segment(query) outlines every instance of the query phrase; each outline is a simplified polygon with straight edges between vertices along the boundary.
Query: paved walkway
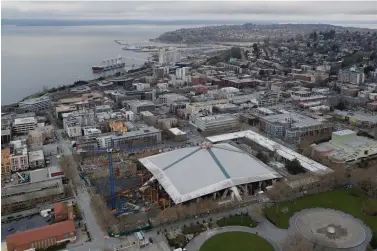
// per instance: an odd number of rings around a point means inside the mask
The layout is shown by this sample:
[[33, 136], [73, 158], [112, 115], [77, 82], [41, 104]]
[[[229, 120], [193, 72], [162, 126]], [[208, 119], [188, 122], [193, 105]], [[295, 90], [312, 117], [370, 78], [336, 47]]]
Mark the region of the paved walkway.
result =
[[246, 227], [240, 226], [230, 226], [219, 228], [209, 230], [200, 234], [190, 241], [186, 247], [187, 250], [192, 251], [198, 251], [205, 241], [217, 234], [227, 232], [236, 232], [234, 231], [245, 232], [254, 234], [258, 233], [257, 234], [265, 239], [274, 247], [276, 251], [282, 251], [279, 244], [287, 235], [287, 231], [278, 229], [276, 227], [272, 226], [266, 221], [253, 228]]

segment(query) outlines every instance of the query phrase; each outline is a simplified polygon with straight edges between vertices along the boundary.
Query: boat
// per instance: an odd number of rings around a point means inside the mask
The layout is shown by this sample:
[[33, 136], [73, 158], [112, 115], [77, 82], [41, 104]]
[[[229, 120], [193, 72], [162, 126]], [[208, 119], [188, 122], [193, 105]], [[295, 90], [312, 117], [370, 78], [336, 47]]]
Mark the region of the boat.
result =
[[129, 46], [125, 46], [123, 49], [123, 50], [136, 51], [140, 51], [141, 49], [141, 47], [133, 45], [127, 45]]
[[118, 56], [117, 58], [113, 58], [107, 59], [102, 61], [101, 64], [93, 66], [92, 69], [93, 73], [100, 73], [106, 71], [125, 67], [124, 57]]

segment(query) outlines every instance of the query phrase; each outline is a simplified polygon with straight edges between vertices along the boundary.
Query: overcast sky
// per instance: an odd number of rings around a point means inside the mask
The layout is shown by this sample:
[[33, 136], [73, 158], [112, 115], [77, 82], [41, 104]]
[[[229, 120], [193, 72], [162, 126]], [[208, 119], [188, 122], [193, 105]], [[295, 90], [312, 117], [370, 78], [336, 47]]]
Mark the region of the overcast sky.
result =
[[58, 1], [41, 2], [33, 1], [25, 1], [21, 2], [13, 1], [2, 1], [2, 18], [29, 18], [38, 19], [42, 18], [67, 19], [130, 19], [153, 20], [259, 20], [263, 21], [274, 20], [297, 22], [304, 21], [313, 21], [321, 22], [325, 20], [332, 21], [341, 20], [369, 22], [373, 22], [377, 23], [377, 0], [364, 2], [358, 1], [298, 1], [294, 2], [282, 1], [253, 1], [218, 1], [214, 2], [208, 1], [131, 1], [124, 2], [96, 1], [91, 2], [79, 1], [62, 2]]

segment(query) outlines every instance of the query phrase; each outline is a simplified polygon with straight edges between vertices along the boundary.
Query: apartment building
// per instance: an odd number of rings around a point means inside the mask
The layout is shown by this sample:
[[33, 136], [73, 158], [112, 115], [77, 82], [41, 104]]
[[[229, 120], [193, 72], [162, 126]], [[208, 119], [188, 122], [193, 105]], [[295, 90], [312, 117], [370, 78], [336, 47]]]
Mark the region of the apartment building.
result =
[[292, 113], [284, 113], [282, 114], [278, 114], [261, 117], [259, 121], [259, 126], [260, 130], [267, 134], [270, 138], [280, 138], [285, 140], [291, 143], [295, 143], [299, 141], [302, 137], [309, 136], [313, 136], [327, 131], [330, 132], [334, 129], [332, 125], [300, 114]]
[[349, 83], [357, 85], [363, 84], [365, 80], [365, 75], [363, 72], [355, 70], [340, 70], [338, 74], [338, 81], [344, 83]]
[[11, 172], [11, 164], [10, 153], [10, 149], [8, 148], [1, 150], [1, 177], [3, 181], [3, 178], [7, 178], [10, 176]]
[[74, 138], [82, 135], [81, 130], [81, 125], [78, 119], [78, 118], [69, 116], [71, 117], [64, 118], [63, 122], [63, 126], [66, 133], [70, 138]]
[[171, 50], [167, 50], [163, 48], [159, 50], [159, 62], [161, 65], [172, 64], [173, 64], [180, 61], [181, 59], [181, 55], [180, 51], [175, 49]]
[[14, 133], [17, 134], [26, 134], [30, 131], [35, 129], [37, 126], [37, 119], [34, 117], [28, 117], [24, 118], [16, 118], [14, 121], [12, 128]]
[[27, 146], [26, 141], [22, 140], [19, 140], [15, 141], [11, 141], [10, 144], [10, 151], [11, 155], [10, 157], [11, 171], [14, 171], [12, 172], [27, 170], [29, 167], [27, 150], [28, 150]]
[[118, 133], [114, 135], [107, 135], [99, 137], [97, 139], [98, 146], [101, 148], [111, 148], [111, 147], [115, 148], [132, 146], [137, 145], [144, 145], [153, 144], [161, 142], [161, 131], [152, 126], [141, 128], [138, 130], [130, 131], [122, 133]]

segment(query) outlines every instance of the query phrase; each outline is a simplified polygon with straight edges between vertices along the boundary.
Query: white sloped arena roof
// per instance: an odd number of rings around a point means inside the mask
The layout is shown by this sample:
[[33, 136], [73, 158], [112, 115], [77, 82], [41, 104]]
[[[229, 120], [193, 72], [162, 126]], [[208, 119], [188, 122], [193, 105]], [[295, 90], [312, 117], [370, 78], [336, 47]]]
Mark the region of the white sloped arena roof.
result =
[[139, 160], [153, 175], [158, 181], [176, 204], [187, 201], [228, 188], [243, 184], [273, 179], [281, 177], [278, 173], [260, 161], [250, 156], [243, 151], [227, 143], [220, 144], [200, 146], [184, 148], [140, 159]]

